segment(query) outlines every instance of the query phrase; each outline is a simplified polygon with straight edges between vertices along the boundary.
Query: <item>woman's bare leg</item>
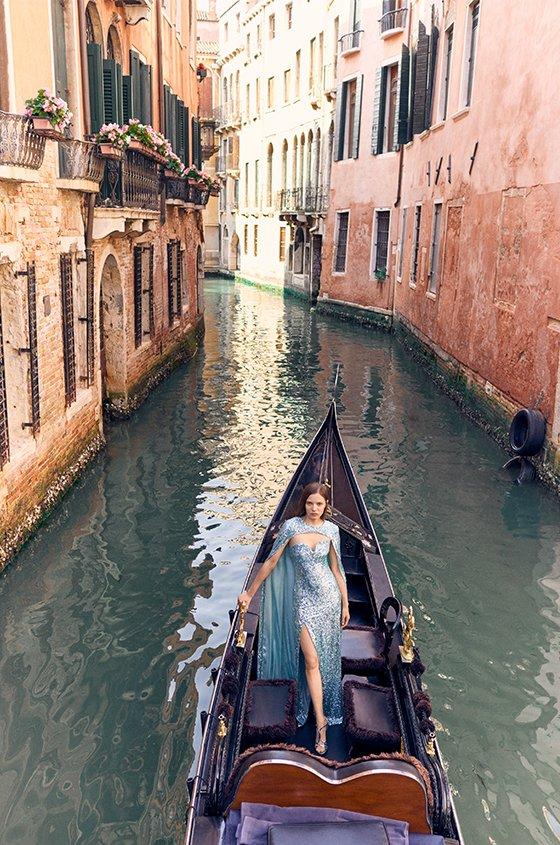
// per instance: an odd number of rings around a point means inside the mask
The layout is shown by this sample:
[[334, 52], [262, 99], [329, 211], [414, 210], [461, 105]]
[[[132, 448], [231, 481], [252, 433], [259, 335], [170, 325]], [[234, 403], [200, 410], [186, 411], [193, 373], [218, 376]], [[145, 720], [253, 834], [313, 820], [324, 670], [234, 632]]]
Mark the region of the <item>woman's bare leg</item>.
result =
[[[300, 639], [300, 645], [304, 656], [306, 676], [309, 691], [314, 711], [318, 730], [326, 721], [323, 709], [323, 688], [319, 665], [319, 660], [315, 646], [306, 626], [304, 625], [301, 630]], [[321, 742], [326, 741], [326, 729], [321, 731], [320, 738]]]

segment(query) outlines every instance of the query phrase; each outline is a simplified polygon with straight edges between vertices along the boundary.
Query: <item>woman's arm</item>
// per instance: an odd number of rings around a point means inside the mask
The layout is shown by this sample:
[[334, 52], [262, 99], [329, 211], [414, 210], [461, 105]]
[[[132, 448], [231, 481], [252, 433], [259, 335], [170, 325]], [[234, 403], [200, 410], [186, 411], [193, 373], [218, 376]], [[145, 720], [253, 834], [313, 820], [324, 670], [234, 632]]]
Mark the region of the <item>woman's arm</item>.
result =
[[255, 578], [247, 590], [242, 593], [238, 596], [238, 605], [244, 604], [248, 605], [260, 587], [263, 581], [265, 580], [275, 567], [283, 553], [288, 541], [279, 547], [261, 566]]
[[350, 616], [346, 581], [341, 571], [341, 564], [332, 541], [329, 550], [329, 564], [338, 585], [341, 595], [341, 627], [346, 627], [349, 621]]

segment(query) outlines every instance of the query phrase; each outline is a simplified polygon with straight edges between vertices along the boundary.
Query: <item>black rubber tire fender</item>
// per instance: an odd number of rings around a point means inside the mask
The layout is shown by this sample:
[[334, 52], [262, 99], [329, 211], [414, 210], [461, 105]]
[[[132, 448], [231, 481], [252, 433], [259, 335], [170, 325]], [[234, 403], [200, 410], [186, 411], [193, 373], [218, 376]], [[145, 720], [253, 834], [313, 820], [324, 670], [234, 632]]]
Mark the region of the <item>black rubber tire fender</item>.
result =
[[544, 443], [546, 432], [546, 421], [543, 415], [540, 411], [523, 408], [514, 415], [511, 424], [509, 434], [510, 447], [515, 454], [521, 456], [529, 456], [537, 454], [541, 449]]

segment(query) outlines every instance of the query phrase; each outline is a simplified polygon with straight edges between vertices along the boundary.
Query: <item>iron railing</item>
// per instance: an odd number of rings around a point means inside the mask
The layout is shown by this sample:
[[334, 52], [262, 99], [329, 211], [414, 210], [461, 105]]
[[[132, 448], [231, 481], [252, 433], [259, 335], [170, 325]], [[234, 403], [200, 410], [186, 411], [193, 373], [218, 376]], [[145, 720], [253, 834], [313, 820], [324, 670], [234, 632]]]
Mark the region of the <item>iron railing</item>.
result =
[[60, 177], [68, 179], [79, 179], [100, 182], [104, 174], [105, 161], [98, 153], [95, 144], [76, 140], [66, 139], [59, 142], [59, 155]]
[[216, 164], [216, 172], [224, 172], [228, 170], [239, 170], [239, 158], [237, 154], [233, 153], [221, 154], [223, 155], [218, 156]]
[[178, 179], [165, 177], [166, 199], [180, 200], [186, 203], [191, 203], [197, 205], [207, 205], [210, 194], [209, 190], [203, 190], [191, 185], [184, 179]]
[[278, 195], [278, 208], [281, 213], [322, 213], [326, 211], [327, 207], [327, 199], [326, 194], [322, 186], [313, 186], [309, 185], [304, 188], [288, 189], [281, 190]]
[[381, 34], [397, 29], [403, 29], [406, 25], [407, 7], [405, 3], [401, 6], [397, 7], [397, 0], [384, 0], [382, 10], [382, 15], [379, 22]]
[[227, 126], [235, 126], [240, 125], [241, 119], [239, 103], [230, 103], [215, 109], [216, 129]]
[[0, 164], [20, 166], [35, 169], [40, 168], [43, 161], [45, 148], [45, 137], [34, 133], [32, 120], [25, 116], [0, 111]]
[[339, 38], [339, 51], [341, 55], [352, 50], [356, 50], [360, 49], [361, 41], [361, 37], [363, 33], [363, 30], [359, 29], [344, 35]]
[[97, 206], [112, 207], [126, 207], [159, 210], [160, 177], [158, 164], [138, 150], [127, 150], [121, 160], [106, 159], [105, 173], [96, 202]]

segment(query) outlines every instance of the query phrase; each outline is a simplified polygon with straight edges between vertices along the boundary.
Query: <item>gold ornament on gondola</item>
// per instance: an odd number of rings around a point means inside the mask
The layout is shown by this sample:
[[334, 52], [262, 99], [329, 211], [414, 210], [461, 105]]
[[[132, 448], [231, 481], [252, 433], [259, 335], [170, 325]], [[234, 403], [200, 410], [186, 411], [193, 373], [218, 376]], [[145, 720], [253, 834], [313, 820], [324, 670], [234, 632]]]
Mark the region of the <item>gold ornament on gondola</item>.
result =
[[401, 659], [404, 663], [411, 663], [414, 658], [414, 644], [413, 633], [415, 629], [415, 622], [412, 605], [408, 608], [403, 608], [407, 615], [407, 620], [403, 632], [403, 645], [399, 647]]
[[239, 617], [239, 627], [236, 633], [235, 638], [235, 646], [238, 648], [244, 648], [246, 643], [247, 633], [244, 629], [245, 621], [245, 617], [247, 610], [247, 604], [244, 602], [240, 604]]
[[218, 718], [217, 735], [218, 739], [223, 740], [227, 736], [228, 730], [227, 722], [225, 717], [222, 713]]

